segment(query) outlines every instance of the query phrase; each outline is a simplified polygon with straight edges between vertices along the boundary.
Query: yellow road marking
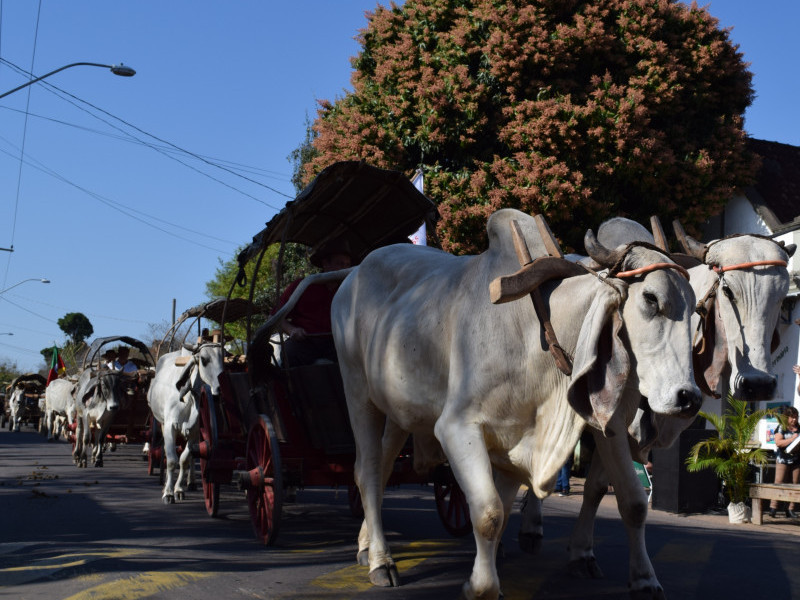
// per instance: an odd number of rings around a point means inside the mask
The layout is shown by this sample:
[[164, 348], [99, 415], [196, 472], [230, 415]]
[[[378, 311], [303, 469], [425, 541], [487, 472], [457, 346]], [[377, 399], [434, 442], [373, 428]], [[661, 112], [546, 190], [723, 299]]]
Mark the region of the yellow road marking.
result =
[[[373, 587], [368, 578], [368, 567], [353, 565], [315, 578], [309, 585], [330, 590], [347, 590], [355, 592], [367, 591]], [[392, 554], [399, 572], [406, 571], [454, 546], [455, 542], [429, 541], [416, 541], [403, 547]]]
[[0, 569], [0, 588], [23, 584], [49, 576], [61, 570], [86, 564], [95, 560], [126, 557], [142, 553], [145, 550], [135, 549], [113, 549], [105, 551], [63, 554], [35, 561], [31, 564]]
[[172, 590], [217, 574], [212, 572], [199, 573], [195, 572], [147, 572], [137, 576], [113, 581], [93, 587], [68, 597], [63, 600], [133, 600], [146, 597], [158, 593]]

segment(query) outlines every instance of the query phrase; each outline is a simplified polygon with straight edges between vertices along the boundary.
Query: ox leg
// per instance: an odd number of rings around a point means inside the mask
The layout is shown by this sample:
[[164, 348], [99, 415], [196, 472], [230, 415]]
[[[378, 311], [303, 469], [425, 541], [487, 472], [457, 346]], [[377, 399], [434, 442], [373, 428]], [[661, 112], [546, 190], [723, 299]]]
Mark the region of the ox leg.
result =
[[[381, 466], [383, 489], [384, 491], [393, 472], [396, 459], [408, 438], [408, 433], [400, 428], [393, 422], [387, 419], [385, 424], [384, 433], [382, 441], [382, 455]], [[366, 521], [364, 519], [359, 533], [357, 561], [360, 566], [369, 566], [368, 554], [369, 550], [369, 532]]]
[[56, 425], [55, 420], [55, 412], [48, 410], [42, 417], [44, 421], [47, 434], [47, 442], [53, 442], [55, 438], [54, 430]]
[[170, 424], [166, 424], [163, 428], [163, 451], [166, 457], [165, 482], [162, 494], [162, 502], [165, 504], [171, 504], [175, 503], [175, 471], [178, 461], [176, 446], [176, 437], [174, 428]]
[[87, 465], [86, 449], [89, 443], [89, 437], [88, 426], [83, 416], [77, 418], [76, 422], [75, 443], [75, 447], [73, 453], [73, 459], [77, 467], [86, 467]]
[[542, 501], [538, 498], [529, 489], [524, 493], [521, 509], [521, 523], [518, 540], [521, 551], [531, 554], [538, 554], [541, 548], [543, 537], [543, 528]]
[[611, 438], [596, 436], [597, 447], [611, 483], [614, 487], [620, 514], [628, 536], [630, 556], [629, 573], [629, 586], [631, 598], [638, 600], [665, 599], [663, 589], [656, 576], [647, 552], [645, 541], [645, 524], [647, 513], [647, 496], [635, 473], [624, 425], [615, 425], [613, 430], [619, 433]]
[[[599, 579], [604, 576], [596, 561], [593, 548], [593, 533], [596, 514], [603, 496], [607, 493], [609, 479], [600, 454], [596, 453], [590, 464], [585, 484], [583, 499], [578, 519], [572, 533], [569, 544], [570, 558], [568, 570], [574, 577]], [[598, 433], [596, 437], [599, 438], [603, 436]]]
[[179, 472], [175, 486], [175, 495], [176, 499], [181, 501], [185, 499], [185, 489], [195, 489], [194, 478], [194, 463], [190, 448], [190, 444], [194, 439], [195, 436], [187, 436], [185, 446], [179, 458]]
[[442, 446], [455, 476], [467, 499], [476, 543], [476, 556], [471, 576], [462, 589], [462, 597], [468, 600], [482, 599], [495, 600], [499, 597], [499, 581], [495, 560], [495, 552], [503, 530], [505, 518], [503, 502], [494, 483], [492, 468], [481, 431], [475, 425], [454, 419], [451, 415], [443, 414], [436, 423], [435, 434]]
[[363, 391], [352, 394], [349, 385], [346, 389], [349, 408], [362, 404], [359, 410], [350, 409], [351, 424], [356, 435], [356, 459], [354, 469], [355, 479], [361, 495], [365, 516], [359, 536], [359, 549], [367, 539], [368, 552], [369, 574], [370, 580], [374, 585], [384, 587], [399, 587], [399, 576], [387, 544], [382, 526], [381, 509], [383, 494], [382, 459], [382, 436], [385, 426], [386, 418], [375, 406], [365, 399], [363, 403], [353, 403], [352, 400], [363, 397]]

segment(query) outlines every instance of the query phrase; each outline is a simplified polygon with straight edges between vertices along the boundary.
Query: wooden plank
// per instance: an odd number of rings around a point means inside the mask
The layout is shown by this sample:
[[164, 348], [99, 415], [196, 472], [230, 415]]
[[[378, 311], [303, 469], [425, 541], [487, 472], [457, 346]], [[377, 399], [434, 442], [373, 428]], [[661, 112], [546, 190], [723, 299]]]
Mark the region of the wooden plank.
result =
[[753, 524], [758, 525], [762, 524], [762, 513], [761, 500], [773, 500], [793, 502], [800, 502], [800, 484], [752, 484], [749, 491], [749, 495], [752, 500], [752, 513], [751, 520]]

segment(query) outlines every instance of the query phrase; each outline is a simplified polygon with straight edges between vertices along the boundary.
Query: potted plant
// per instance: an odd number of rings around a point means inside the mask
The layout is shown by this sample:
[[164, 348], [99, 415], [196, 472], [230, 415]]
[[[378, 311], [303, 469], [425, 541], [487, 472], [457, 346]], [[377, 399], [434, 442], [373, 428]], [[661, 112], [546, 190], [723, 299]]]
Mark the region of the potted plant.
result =
[[718, 435], [698, 443], [691, 449], [686, 461], [687, 471], [694, 472], [706, 469], [714, 469], [723, 484], [723, 489], [729, 500], [728, 508], [729, 522], [736, 523], [750, 521], [751, 508], [744, 503], [749, 497], [750, 478], [752, 466], [764, 466], [768, 461], [768, 452], [760, 447], [754, 438], [760, 420], [773, 414], [774, 410], [750, 410], [747, 402], [735, 399], [729, 392], [727, 399], [728, 409], [720, 415], [700, 411], [699, 415], [706, 419], [716, 430]]

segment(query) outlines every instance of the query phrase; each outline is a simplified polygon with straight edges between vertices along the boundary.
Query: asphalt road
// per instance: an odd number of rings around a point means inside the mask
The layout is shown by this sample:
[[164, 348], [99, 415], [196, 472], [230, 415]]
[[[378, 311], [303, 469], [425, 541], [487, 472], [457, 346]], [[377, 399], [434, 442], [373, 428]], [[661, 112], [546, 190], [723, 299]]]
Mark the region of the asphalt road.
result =
[[[23, 600], [117, 600], [190, 598], [194, 600], [217, 599], [439, 600], [456, 598], [472, 567], [473, 538], [450, 538], [439, 522], [430, 488], [412, 485], [389, 490], [385, 504], [384, 521], [403, 586], [395, 589], [377, 589], [368, 584], [366, 568], [354, 565], [359, 522], [350, 515], [346, 490], [301, 489], [296, 503], [285, 505], [280, 533], [274, 546], [264, 547], [255, 542], [243, 493], [224, 486], [218, 519], [207, 517], [199, 490], [183, 502], [169, 506], [161, 505], [158, 479], [148, 475], [138, 446], [124, 446], [106, 455], [105, 468], [76, 469], [70, 460], [70, 446], [64, 442], [49, 444], [38, 434], [25, 427], [19, 434], [0, 430], [0, 597]], [[800, 598], [800, 578], [797, 563], [800, 524], [767, 518], [764, 526], [728, 524], [726, 516], [716, 514], [683, 516], [651, 510], [647, 530], [648, 550], [667, 597], [742, 600]], [[545, 542], [540, 556], [533, 557], [520, 552], [515, 540], [520, 518], [515, 514], [504, 537], [504, 555], [497, 560], [505, 600], [627, 598], [627, 543], [612, 494], [603, 501], [595, 533], [597, 558], [607, 577], [592, 581], [571, 579], [566, 572], [566, 545], [581, 499], [576, 495], [545, 500]], [[582, 480], [573, 480], [573, 490], [580, 492]]]

